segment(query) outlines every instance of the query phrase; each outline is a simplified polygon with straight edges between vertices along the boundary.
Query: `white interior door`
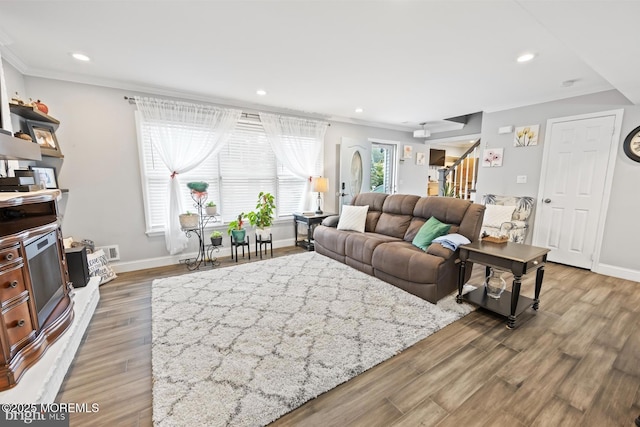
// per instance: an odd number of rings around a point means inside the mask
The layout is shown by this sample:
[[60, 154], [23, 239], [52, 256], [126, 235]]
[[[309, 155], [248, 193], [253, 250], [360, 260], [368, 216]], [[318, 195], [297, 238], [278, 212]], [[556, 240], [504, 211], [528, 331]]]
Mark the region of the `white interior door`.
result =
[[548, 126], [540, 187], [533, 242], [534, 245], [550, 248], [548, 260], [588, 269], [592, 267], [601, 229], [601, 216], [603, 211], [603, 203], [608, 203], [604, 196], [608, 172], [608, 168], [613, 168], [615, 148], [613, 144], [616, 131], [616, 113], [580, 119], [549, 121]]
[[342, 205], [350, 204], [353, 197], [362, 192], [370, 192], [371, 145], [369, 141], [344, 137], [341, 139], [340, 154], [340, 186], [341, 204], [340, 209], [342, 209]]

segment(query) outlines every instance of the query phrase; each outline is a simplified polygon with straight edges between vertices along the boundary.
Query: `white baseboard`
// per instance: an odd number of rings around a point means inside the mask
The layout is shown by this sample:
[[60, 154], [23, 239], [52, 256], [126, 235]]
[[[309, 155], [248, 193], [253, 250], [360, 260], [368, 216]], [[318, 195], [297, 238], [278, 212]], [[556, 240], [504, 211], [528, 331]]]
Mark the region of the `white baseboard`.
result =
[[[176, 255], [169, 255], [162, 257], [151, 258], [133, 261], [123, 262], [116, 262], [110, 264], [113, 269], [116, 273], [120, 273], [178, 264], [183, 260], [189, 258], [193, 258], [197, 256], [197, 252], [191, 252], [189, 253], [183, 253]], [[273, 241], [273, 248], [275, 249], [294, 245], [294, 238]], [[229, 247], [223, 247], [220, 248], [220, 252], [213, 254], [218, 257], [231, 256], [231, 251]], [[255, 243], [251, 243], [250, 247], [252, 251], [255, 249]]]
[[606, 264], [599, 263], [593, 270], [595, 272], [601, 274], [619, 278], [633, 281], [640, 282], [640, 271], [625, 268]]

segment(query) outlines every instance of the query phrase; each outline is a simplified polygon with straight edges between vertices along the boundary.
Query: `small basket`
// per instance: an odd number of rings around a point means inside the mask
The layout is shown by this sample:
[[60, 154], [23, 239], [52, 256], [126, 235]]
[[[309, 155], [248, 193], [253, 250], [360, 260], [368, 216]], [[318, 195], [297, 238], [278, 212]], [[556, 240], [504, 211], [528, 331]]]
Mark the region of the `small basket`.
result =
[[504, 243], [508, 242], [509, 238], [508, 236], [498, 236], [500, 237], [492, 236], [485, 236], [481, 238], [483, 239], [481, 240], [494, 243]]

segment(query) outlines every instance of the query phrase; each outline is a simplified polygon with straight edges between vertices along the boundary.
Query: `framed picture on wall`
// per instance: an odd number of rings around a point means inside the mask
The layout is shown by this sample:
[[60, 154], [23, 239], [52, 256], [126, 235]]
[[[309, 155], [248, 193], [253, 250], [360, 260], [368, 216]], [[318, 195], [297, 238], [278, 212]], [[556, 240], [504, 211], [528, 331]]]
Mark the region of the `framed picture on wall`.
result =
[[56, 170], [52, 167], [48, 167], [30, 166], [30, 170], [34, 172], [36, 176], [36, 182], [43, 182], [46, 189], [57, 189], [58, 187]]
[[53, 126], [46, 124], [27, 120], [28, 129], [33, 141], [37, 143], [40, 147], [42, 154], [57, 157], [63, 157], [55, 134], [55, 130]]
[[411, 159], [413, 155], [413, 147], [410, 145], [404, 145], [403, 150], [403, 158], [406, 159]]
[[425, 153], [421, 152], [417, 152], [416, 155], [416, 164], [419, 165], [425, 165], [426, 161], [426, 158]]

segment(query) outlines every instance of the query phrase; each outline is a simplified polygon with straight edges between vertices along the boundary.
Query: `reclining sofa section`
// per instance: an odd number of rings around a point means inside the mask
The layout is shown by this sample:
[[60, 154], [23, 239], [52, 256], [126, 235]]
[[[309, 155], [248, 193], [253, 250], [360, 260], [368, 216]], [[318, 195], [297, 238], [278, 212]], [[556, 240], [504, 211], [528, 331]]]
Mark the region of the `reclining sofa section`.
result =
[[[465, 200], [446, 197], [421, 197], [413, 195], [390, 195], [379, 193], [362, 193], [352, 199], [352, 205], [369, 206], [364, 233], [338, 230], [329, 218], [314, 230], [314, 244], [317, 252], [381, 279], [430, 302], [434, 303], [456, 290], [459, 270], [458, 251], [452, 251], [437, 243], [432, 243], [425, 252], [411, 243], [420, 228], [431, 216], [451, 226], [449, 233], [459, 233], [473, 242], [478, 239], [482, 224], [485, 207]], [[467, 265], [465, 282], [469, 279], [472, 269]]]

